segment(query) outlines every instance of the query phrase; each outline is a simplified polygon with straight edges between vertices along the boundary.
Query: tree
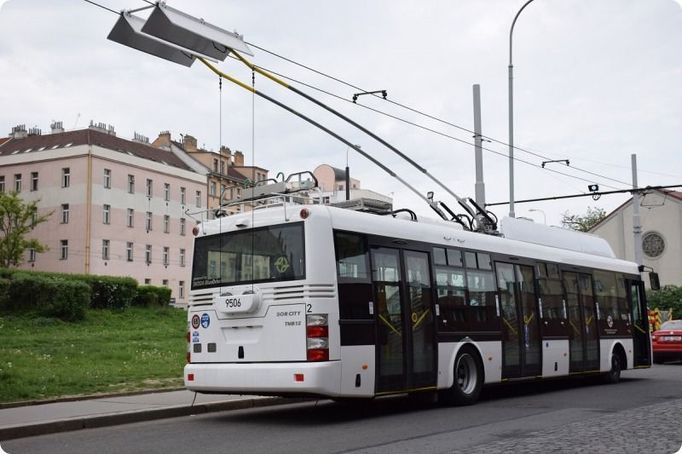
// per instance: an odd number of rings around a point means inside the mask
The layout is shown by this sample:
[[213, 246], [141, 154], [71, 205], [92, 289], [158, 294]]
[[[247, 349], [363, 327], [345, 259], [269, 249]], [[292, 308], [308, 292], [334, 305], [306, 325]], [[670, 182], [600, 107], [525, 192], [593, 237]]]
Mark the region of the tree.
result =
[[604, 209], [600, 208], [593, 208], [588, 206], [587, 213], [583, 215], [571, 214], [567, 211], [563, 213], [561, 223], [563, 227], [577, 231], [586, 232], [606, 217], [606, 213]]
[[43, 252], [47, 250], [47, 246], [32, 238], [27, 238], [28, 234], [39, 224], [47, 221], [52, 212], [39, 216], [37, 205], [38, 201], [24, 202], [16, 193], [12, 193], [0, 193], [0, 266], [5, 267], [17, 266], [22, 263], [24, 252], [28, 249], [33, 249], [37, 252]]

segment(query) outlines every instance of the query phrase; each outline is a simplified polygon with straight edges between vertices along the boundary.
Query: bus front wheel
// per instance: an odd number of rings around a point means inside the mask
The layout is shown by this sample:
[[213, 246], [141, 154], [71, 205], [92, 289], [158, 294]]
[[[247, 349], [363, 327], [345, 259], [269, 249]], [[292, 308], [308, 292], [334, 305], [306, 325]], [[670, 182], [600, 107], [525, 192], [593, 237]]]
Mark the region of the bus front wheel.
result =
[[452, 387], [442, 392], [441, 397], [446, 404], [453, 405], [472, 405], [478, 400], [483, 384], [483, 368], [478, 354], [471, 347], [463, 347], [458, 353], [454, 365], [454, 378]]

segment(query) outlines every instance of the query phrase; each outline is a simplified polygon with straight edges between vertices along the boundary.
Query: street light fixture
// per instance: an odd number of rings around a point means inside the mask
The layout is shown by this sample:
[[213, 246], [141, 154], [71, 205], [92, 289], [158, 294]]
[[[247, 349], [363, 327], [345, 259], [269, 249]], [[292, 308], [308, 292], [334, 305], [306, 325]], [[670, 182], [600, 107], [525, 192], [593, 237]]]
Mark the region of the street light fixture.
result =
[[509, 86], [509, 167], [509, 217], [515, 217], [514, 206], [514, 146], [513, 123], [513, 74], [512, 51], [512, 37], [515, 24], [520, 14], [533, 0], [528, 0], [520, 9], [515, 16], [510, 29], [509, 38], [509, 64], [508, 68]]

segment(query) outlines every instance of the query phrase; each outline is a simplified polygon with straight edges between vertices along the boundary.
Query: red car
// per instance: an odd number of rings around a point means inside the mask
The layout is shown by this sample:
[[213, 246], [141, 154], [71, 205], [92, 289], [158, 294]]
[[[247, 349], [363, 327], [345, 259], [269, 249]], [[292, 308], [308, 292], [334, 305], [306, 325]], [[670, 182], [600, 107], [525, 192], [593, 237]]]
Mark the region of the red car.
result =
[[654, 362], [659, 364], [666, 360], [682, 360], [682, 320], [670, 320], [663, 323], [660, 329], [652, 333], [653, 357]]

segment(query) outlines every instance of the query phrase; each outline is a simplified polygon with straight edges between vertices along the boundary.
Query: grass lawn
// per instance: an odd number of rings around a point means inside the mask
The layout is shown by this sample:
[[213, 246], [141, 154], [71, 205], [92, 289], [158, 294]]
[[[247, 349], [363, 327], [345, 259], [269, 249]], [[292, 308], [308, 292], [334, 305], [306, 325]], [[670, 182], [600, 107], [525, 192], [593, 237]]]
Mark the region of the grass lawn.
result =
[[68, 323], [53, 319], [8, 315], [0, 315], [0, 403], [57, 397], [175, 387], [181, 386], [186, 350], [186, 311], [172, 308], [131, 308], [125, 311], [89, 310], [84, 322]]

